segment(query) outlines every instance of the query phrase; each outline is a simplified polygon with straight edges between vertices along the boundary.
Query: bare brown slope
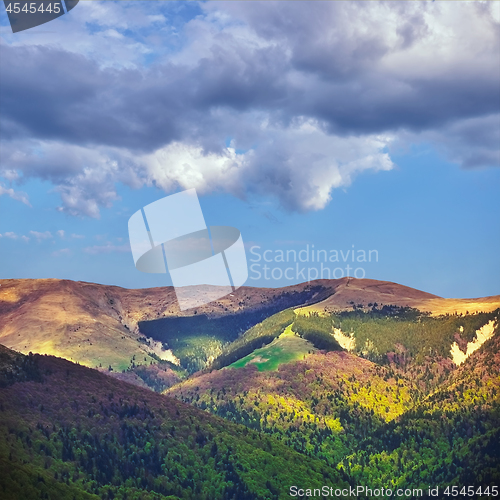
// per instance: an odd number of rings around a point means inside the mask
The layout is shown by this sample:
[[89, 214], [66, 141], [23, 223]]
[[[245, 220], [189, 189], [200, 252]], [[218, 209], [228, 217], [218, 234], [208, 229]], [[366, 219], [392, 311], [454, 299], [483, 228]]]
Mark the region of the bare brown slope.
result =
[[173, 287], [130, 290], [119, 287], [52, 279], [42, 280], [12, 280], [0, 280], [0, 343], [23, 353], [30, 352], [55, 355], [93, 367], [100, 365], [121, 370], [128, 367], [133, 357], [135, 363], [149, 364], [153, 359], [147, 346], [138, 341], [141, 336], [137, 326], [138, 322], [170, 316], [204, 314], [215, 316], [247, 310], [257, 310], [275, 302], [279, 298], [310, 290], [308, 303], [325, 298], [332, 290], [328, 287], [306, 283], [281, 289], [265, 289], [242, 287], [233, 294], [191, 311], [180, 313]]
[[461, 313], [490, 312], [500, 307], [500, 295], [480, 298], [464, 299], [443, 298], [435, 295], [391, 282], [363, 279], [348, 279], [344, 278], [335, 288], [335, 292], [324, 300], [302, 308], [298, 308], [296, 312], [306, 314], [312, 311], [323, 313], [352, 309], [352, 305], [370, 307], [374, 304], [381, 305], [394, 305], [402, 307], [406, 306], [416, 308], [423, 312], [429, 312], [434, 315]]

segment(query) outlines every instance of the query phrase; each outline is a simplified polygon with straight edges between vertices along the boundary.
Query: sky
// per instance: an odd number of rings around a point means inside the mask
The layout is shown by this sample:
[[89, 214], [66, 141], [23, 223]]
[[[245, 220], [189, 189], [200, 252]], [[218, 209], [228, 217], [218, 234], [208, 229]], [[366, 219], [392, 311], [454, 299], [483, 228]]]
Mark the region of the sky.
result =
[[500, 2], [263, 2], [81, 1], [70, 13], [43, 25], [13, 35], [3, 6], [0, 13], [0, 278], [62, 278], [137, 288], [172, 284], [169, 274], [143, 274], [135, 268], [128, 237], [128, 221], [133, 213], [163, 197], [195, 187], [207, 225], [230, 225], [240, 230], [247, 255], [250, 286], [278, 287], [322, 277], [354, 276], [393, 281], [445, 297], [475, 297], [500, 294]]

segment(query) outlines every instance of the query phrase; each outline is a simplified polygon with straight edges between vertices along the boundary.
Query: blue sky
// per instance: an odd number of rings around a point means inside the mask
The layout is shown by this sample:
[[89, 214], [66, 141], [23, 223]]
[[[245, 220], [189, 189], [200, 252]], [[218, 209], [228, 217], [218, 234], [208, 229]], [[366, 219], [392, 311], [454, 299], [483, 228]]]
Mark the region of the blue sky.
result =
[[[359, 276], [396, 282], [448, 297], [470, 297], [500, 294], [500, 168], [500, 44], [498, 36], [499, 3], [453, 4], [442, 2], [381, 3], [307, 2], [82, 2], [67, 15], [34, 29], [12, 35], [5, 12], [0, 16], [0, 278], [66, 278], [135, 288], [170, 284], [169, 276], [143, 274], [135, 269], [128, 242], [127, 220], [139, 208], [172, 193], [196, 187], [207, 224], [237, 226], [245, 243], [249, 265], [255, 264], [255, 253], [311, 249], [330, 251], [377, 250], [378, 261], [355, 264]], [[265, 279], [250, 271], [248, 286], [283, 286], [304, 280], [281, 276], [288, 263], [270, 262], [276, 279]], [[345, 270], [345, 261], [327, 265]], [[306, 269], [318, 269], [317, 263], [306, 263]]]

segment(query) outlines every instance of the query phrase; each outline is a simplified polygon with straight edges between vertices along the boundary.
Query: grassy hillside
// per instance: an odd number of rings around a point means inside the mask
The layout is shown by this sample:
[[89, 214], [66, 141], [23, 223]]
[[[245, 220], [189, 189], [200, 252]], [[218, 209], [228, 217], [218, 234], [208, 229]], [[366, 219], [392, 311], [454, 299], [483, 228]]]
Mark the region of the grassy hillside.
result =
[[[499, 431], [500, 427], [500, 359], [499, 310], [483, 313], [434, 316], [408, 307], [374, 304], [361, 307], [355, 303], [348, 309], [331, 313], [285, 309], [254, 325], [223, 348], [211, 369], [187, 377], [185, 371], [166, 360], [144, 363], [137, 355], [130, 360], [133, 371], [109, 372], [120, 378], [167, 392], [168, 398], [54, 357], [34, 355], [25, 356], [0, 346], [0, 498], [69, 498], [170, 499], [287, 499], [289, 485], [364, 484], [373, 487], [426, 488], [430, 485], [472, 485], [475, 499], [486, 495], [477, 491], [500, 481]], [[193, 337], [231, 339], [229, 333], [237, 323], [231, 315], [225, 322], [207, 314], [168, 322], [171, 342], [189, 330]], [[186, 360], [201, 359], [201, 354], [187, 352], [199, 344], [185, 342]], [[148, 339], [137, 333], [137, 343], [147, 346]]]
[[[176, 400], [115, 380], [96, 371], [53, 357], [36, 355], [31, 357], [31, 370], [20, 382], [4, 377], [4, 387], [0, 389], [0, 467], [6, 474], [0, 474], [0, 490], [3, 498], [26, 500], [23, 491], [28, 491], [32, 498], [91, 498], [144, 499], [186, 499], [241, 500], [289, 498], [288, 491], [290, 485], [300, 483], [318, 487], [325, 485], [336, 486], [346, 484], [340, 473], [313, 459], [306, 459], [272, 438], [222, 420]], [[18, 373], [24, 370], [22, 364], [17, 366]]]
[[[422, 307], [438, 301], [441, 308], [466, 307], [471, 311], [481, 308], [489, 310], [500, 301], [498, 297], [458, 302], [452, 299], [441, 299], [430, 294], [389, 282], [347, 279], [318, 281], [277, 289], [243, 287], [220, 299], [195, 309], [181, 312], [178, 308], [174, 289], [170, 287], [130, 290], [118, 287], [56, 279], [40, 280], [0, 280], [0, 343], [25, 354], [30, 352], [55, 355], [91, 367], [98, 367], [104, 370], [111, 368], [114, 375], [126, 372], [123, 378], [135, 383], [148, 385], [152, 377], [142, 369], [136, 370], [137, 366], [153, 366], [163, 361], [178, 362], [191, 373], [210, 365], [216, 368], [229, 365], [277, 337], [289, 323], [274, 329], [264, 321], [275, 313], [297, 306], [299, 314], [316, 309], [321, 314], [348, 310], [360, 306], [365, 310], [374, 302], [381, 304], [411, 305], [425, 311]], [[157, 373], [168, 371], [170, 380], [176, 379], [168, 364], [160, 364]], [[150, 387], [157, 389], [166, 384], [156, 382]], [[259, 333], [259, 321], [266, 332]]]
[[210, 368], [218, 369], [229, 365], [250, 354], [256, 349], [264, 346], [270, 343], [281, 335], [288, 326], [292, 324], [295, 318], [295, 314], [292, 309], [287, 309], [270, 317], [248, 329], [243, 335], [225, 347], [220, 355], [211, 363]]
[[300, 309], [300, 314], [308, 314], [312, 312], [331, 314], [340, 311], [351, 310], [353, 305], [362, 309], [369, 310], [375, 302], [380, 305], [392, 305], [400, 307], [410, 307], [423, 312], [428, 312], [434, 315], [442, 315], [465, 314], [479, 312], [490, 312], [500, 307], [500, 295], [487, 297], [464, 299], [443, 298], [391, 282], [366, 279], [343, 278], [335, 289], [335, 293], [330, 295], [325, 299]]
[[316, 349], [328, 351], [342, 350], [339, 342], [348, 350], [357, 355], [383, 365], [390, 366], [402, 375], [417, 379], [422, 390], [428, 392], [446, 380], [449, 375], [455, 368], [455, 358], [452, 352], [452, 347], [463, 357], [472, 343], [477, 342], [478, 332], [488, 325], [492, 326], [500, 315], [500, 308], [491, 312], [460, 315], [431, 316], [416, 309], [387, 305], [370, 304], [370, 310], [359, 309], [356, 305], [349, 311], [343, 311], [330, 314], [313, 312], [306, 313], [288, 309], [272, 316], [251, 328], [235, 341], [227, 345], [220, 356], [216, 358], [210, 366], [211, 369], [219, 369], [225, 366], [238, 366], [238, 360], [254, 356], [255, 350], [271, 343], [289, 329], [311, 343]]
[[[176, 361], [169, 348], [174, 348], [185, 366], [194, 371], [204, 366], [208, 360], [219, 354], [221, 345], [237, 338], [239, 334], [268, 316], [288, 307], [307, 304], [323, 299], [335, 291], [336, 281], [314, 284], [305, 283], [280, 289], [269, 289], [242, 287], [223, 298], [192, 310], [184, 312], [179, 311], [173, 287], [130, 290], [118, 287], [56, 279], [40, 280], [8, 280], [0, 280], [0, 343], [19, 352], [49, 354], [71, 360], [90, 367], [112, 368], [113, 372], [134, 371], [134, 366], [155, 364], [162, 360]], [[149, 334], [141, 333], [141, 328]], [[129, 378], [138, 381], [135, 376]]]
[[230, 365], [230, 368], [241, 368], [252, 363], [260, 371], [276, 370], [282, 364], [301, 359], [305, 359], [306, 355], [313, 353], [317, 350], [312, 343], [300, 337], [291, 330], [291, 325], [289, 325], [280, 336], [268, 345], [254, 351], [250, 354]]

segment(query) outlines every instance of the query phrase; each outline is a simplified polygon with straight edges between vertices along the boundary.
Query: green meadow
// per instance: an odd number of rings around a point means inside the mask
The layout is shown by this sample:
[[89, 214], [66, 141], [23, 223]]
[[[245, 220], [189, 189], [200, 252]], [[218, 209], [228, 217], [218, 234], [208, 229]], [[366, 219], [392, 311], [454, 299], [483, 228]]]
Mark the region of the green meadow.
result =
[[308, 354], [316, 351], [313, 345], [308, 341], [301, 338], [291, 330], [290, 324], [279, 337], [269, 344], [264, 347], [257, 349], [250, 354], [230, 365], [231, 368], [242, 368], [251, 363], [255, 365], [259, 371], [269, 371], [276, 370], [280, 364], [302, 359]]

